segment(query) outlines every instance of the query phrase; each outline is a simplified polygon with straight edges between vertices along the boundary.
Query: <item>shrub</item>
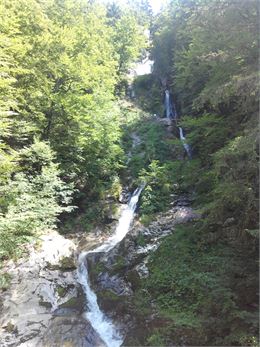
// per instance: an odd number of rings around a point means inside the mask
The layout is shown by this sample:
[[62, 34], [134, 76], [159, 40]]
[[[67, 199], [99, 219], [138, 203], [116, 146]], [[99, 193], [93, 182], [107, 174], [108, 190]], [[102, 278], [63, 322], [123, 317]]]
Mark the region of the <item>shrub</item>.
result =
[[14, 174], [13, 178], [9, 180], [8, 190], [6, 186], [1, 188], [1, 193], [5, 195], [5, 203], [0, 216], [0, 257], [8, 257], [19, 251], [18, 246], [32, 236], [43, 230], [51, 228], [55, 228], [58, 220], [58, 215], [64, 211], [69, 211], [73, 208], [69, 204], [71, 201], [73, 191], [71, 186], [64, 183], [59, 176], [59, 172], [58, 165], [54, 163], [54, 154], [47, 143], [35, 141], [35, 143], [21, 151], [20, 156], [20, 161], [26, 162], [25, 171]]

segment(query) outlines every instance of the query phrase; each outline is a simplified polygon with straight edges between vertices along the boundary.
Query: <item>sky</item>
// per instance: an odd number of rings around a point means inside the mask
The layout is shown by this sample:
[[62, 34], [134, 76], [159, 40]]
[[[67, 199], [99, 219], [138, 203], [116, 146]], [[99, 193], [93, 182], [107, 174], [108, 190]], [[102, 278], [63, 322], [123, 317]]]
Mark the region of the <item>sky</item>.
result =
[[[154, 14], [158, 13], [162, 5], [162, 4], [166, 2], [166, 0], [149, 0], [151, 6], [153, 10]], [[114, 2], [119, 3], [124, 3], [124, 0], [114, 0]], [[105, 2], [112, 2], [112, 0], [102, 0]]]
[[158, 13], [164, 1], [162, 0], [149, 0], [150, 3], [152, 7], [154, 13]]

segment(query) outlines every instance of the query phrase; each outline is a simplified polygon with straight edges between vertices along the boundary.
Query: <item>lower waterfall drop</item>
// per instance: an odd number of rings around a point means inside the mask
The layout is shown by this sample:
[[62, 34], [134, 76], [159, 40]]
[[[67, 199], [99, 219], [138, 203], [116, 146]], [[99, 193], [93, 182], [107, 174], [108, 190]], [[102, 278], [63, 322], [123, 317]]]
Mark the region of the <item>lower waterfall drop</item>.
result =
[[123, 339], [118, 332], [112, 321], [108, 319], [100, 309], [97, 302], [97, 297], [94, 291], [91, 289], [88, 276], [87, 261], [86, 259], [88, 254], [93, 253], [108, 252], [113, 248], [125, 237], [129, 230], [134, 217], [135, 210], [141, 193], [144, 187], [144, 184], [135, 190], [129, 202], [125, 207], [118, 222], [117, 228], [112, 236], [107, 239], [104, 243], [93, 250], [87, 252], [83, 252], [79, 255], [78, 262], [78, 282], [82, 285], [87, 301], [88, 311], [85, 312], [85, 316], [90, 322], [92, 326], [104, 342], [109, 347], [120, 347], [123, 342]]

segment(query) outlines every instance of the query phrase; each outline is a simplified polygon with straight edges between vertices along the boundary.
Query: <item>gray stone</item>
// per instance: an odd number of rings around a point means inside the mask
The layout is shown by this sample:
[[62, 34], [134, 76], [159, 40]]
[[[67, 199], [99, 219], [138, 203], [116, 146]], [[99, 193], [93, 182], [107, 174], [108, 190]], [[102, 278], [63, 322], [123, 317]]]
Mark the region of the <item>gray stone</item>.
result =
[[41, 346], [46, 347], [97, 347], [106, 347], [105, 343], [104, 343], [88, 321], [80, 317], [56, 317], [51, 320], [47, 330], [43, 337], [43, 341]]

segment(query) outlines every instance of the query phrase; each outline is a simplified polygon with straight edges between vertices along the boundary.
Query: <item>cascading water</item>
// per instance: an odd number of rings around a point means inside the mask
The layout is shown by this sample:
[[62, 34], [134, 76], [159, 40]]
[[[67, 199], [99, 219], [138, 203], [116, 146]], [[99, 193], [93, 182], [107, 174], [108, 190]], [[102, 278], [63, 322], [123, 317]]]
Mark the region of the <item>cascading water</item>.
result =
[[84, 313], [86, 317], [90, 322], [93, 327], [108, 347], [119, 347], [123, 343], [123, 339], [117, 331], [113, 323], [105, 315], [100, 309], [97, 302], [97, 297], [94, 291], [91, 289], [88, 277], [87, 262], [87, 255], [93, 253], [108, 252], [118, 244], [126, 235], [129, 230], [131, 223], [133, 220], [136, 207], [141, 193], [144, 187], [144, 184], [135, 190], [129, 202], [125, 207], [120, 218], [116, 229], [113, 235], [107, 239], [104, 243], [93, 250], [81, 253], [78, 260], [78, 281], [82, 286], [87, 299], [88, 311]]
[[[170, 93], [168, 89], [166, 89], [165, 92], [165, 99], [164, 103], [165, 103], [166, 116], [170, 121], [172, 120], [176, 120], [177, 118], [177, 113], [175, 105], [172, 101], [170, 97]], [[192, 160], [192, 155], [190, 146], [187, 143], [185, 138], [183, 134], [183, 129], [180, 127], [179, 126], [180, 138], [183, 144], [183, 146], [190, 160], [191, 158]]]
[[183, 144], [183, 146], [187, 154], [190, 159], [192, 158], [191, 148], [190, 148], [189, 144], [186, 143], [186, 139], [183, 134], [183, 130], [180, 126], [179, 128], [180, 138]]
[[166, 116], [169, 120], [170, 119], [174, 118], [174, 116], [172, 104], [170, 99], [170, 95], [169, 90], [165, 90], [165, 104]]

